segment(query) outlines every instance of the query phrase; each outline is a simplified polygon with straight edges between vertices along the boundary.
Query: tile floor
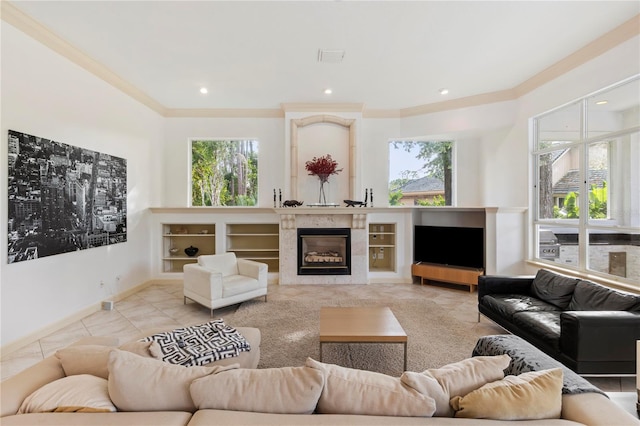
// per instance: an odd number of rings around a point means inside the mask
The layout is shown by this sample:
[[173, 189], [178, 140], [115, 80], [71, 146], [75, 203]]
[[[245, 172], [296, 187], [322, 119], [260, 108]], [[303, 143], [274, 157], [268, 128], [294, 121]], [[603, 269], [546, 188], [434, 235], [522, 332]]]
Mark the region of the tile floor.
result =
[[[113, 311], [100, 311], [90, 315], [16, 351], [0, 358], [0, 370], [2, 380], [12, 376], [82, 337], [94, 336], [117, 335], [122, 343], [142, 330], [156, 327], [173, 328], [201, 323], [210, 320], [209, 310], [192, 302], [183, 305], [182, 285], [171, 283], [155, 283], [122, 300], [116, 302]], [[413, 284], [373, 284], [367, 285], [269, 285], [269, 300], [288, 299], [328, 301], [340, 298], [401, 299], [426, 298], [448, 309], [453, 317], [468, 323], [470, 327], [480, 328], [484, 334], [497, 334], [503, 331], [486, 318], [482, 318], [481, 323], [477, 323], [477, 293], [469, 293], [466, 288], [454, 286], [436, 286]], [[606, 392], [636, 392], [635, 377], [596, 377], [587, 379]], [[214, 316], [223, 318], [236, 309], [238, 305], [216, 310]]]

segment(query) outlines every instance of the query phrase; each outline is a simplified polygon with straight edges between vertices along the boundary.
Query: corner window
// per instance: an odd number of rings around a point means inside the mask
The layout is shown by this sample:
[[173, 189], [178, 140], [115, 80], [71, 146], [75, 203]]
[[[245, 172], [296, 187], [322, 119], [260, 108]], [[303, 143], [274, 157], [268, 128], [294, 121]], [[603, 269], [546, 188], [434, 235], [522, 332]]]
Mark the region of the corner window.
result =
[[199, 139], [191, 141], [191, 206], [255, 206], [258, 202], [258, 140], [241, 140]]
[[422, 206], [451, 206], [453, 197], [452, 184], [453, 168], [452, 153], [454, 141], [447, 141], [398, 140], [389, 142], [389, 206], [409, 205]]
[[534, 149], [532, 153], [535, 173], [535, 216], [533, 222], [534, 259], [559, 264], [568, 268], [600, 275], [606, 278], [638, 284], [640, 279], [640, 156], [640, 79], [636, 76], [609, 88], [598, 92], [570, 104], [534, 118]]

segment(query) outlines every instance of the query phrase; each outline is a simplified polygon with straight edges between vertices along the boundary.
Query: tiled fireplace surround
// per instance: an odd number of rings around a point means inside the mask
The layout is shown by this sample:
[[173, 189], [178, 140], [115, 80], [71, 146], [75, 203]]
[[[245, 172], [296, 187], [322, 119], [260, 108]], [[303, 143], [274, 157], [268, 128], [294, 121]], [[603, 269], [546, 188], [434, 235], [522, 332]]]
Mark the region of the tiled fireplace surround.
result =
[[[368, 284], [367, 261], [367, 246], [368, 242], [367, 223], [367, 215], [358, 212], [350, 213], [344, 212], [340, 210], [319, 208], [317, 212], [280, 214], [280, 284]], [[351, 228], [351, 275], [297, 275], [297, 228]]]

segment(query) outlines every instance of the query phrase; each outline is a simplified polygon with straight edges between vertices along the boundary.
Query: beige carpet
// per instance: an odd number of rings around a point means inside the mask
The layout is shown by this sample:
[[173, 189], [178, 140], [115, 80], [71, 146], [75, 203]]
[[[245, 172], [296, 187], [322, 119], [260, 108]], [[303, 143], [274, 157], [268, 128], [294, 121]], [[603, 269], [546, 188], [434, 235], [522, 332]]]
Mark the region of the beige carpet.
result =
[[[475, 330], [474, 323], [465, 323], [454, 318], [441, 307], [430, 301], [409, 299], [392, 301], [344, 299], [321, 305], [326, 306], [389, 306], [408, 336], [408, 371], [418, 371], [437, 367], [469, 357], [480, 334]], [[319, 358], [319, 303], [294, 301], [270, 301], [266, 303], [259, 298], [240, 305], [236, 312], [226, 317], [224, 321], [233, 326], [248, 326], [260, 328], [262, 335], [260, 368], [266, 368], [303, 365], [307, 357]], [[401, 344], [325, 344], [323, 350], [324, 362], [396, 375], [403, 372], [403, 348]]]

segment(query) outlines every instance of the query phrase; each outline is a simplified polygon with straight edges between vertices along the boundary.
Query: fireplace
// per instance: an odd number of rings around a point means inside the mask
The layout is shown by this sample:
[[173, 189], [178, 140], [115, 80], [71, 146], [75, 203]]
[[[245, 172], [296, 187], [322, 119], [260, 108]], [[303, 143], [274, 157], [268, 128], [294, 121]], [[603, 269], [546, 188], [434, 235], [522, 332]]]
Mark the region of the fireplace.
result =
[[298, 275], [351, 275], [351, 229], [347, 228], [298, 228], [297, 233], [298, 239], [297, 243], [298, 247], [297, 254]]

